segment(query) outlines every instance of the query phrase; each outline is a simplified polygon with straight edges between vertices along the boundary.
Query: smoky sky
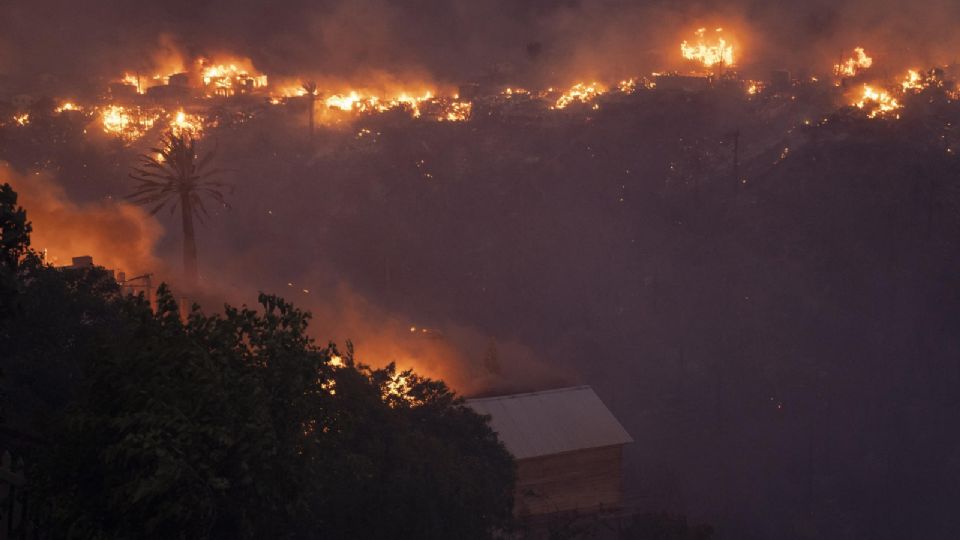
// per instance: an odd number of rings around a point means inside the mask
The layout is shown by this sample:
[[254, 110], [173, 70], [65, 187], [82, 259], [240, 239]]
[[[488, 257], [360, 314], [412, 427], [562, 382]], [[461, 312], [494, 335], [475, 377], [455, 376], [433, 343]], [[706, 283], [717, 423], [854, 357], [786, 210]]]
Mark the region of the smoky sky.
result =
[[616, 76], [664, 67], [682, 36], [699, 26], [725, 25], [735, 31], [744, 46], [743, 67], [805, 69], [832, 60], [845, 49], [861, 44], [883, 56], [893, 70], [903, 62], [951, 62], [955, 43], [951, 29], [960, 16], [960, 7], [946, 0], [912, 2], [847, 0], [836, 2], [738, 1], [518, 0], [291, 0], [280, 2], [219, 0], [148, 2], [117, 0], [66, 1], [62, 0], [12, 1], [0, 8], [0, 74], [77, 79], [116, 76], [118, 71], [139, 68], [160, 43], [173, 43], [187, 55], [227, 52], [251, 58], [260, 71], [279, 76], [355, 76], [367, 70], [422, 74], [446, 83], [476, 78], [492, 71], [505, 71], [518, 79], [535, 76], [557, 81], [582, 76]]

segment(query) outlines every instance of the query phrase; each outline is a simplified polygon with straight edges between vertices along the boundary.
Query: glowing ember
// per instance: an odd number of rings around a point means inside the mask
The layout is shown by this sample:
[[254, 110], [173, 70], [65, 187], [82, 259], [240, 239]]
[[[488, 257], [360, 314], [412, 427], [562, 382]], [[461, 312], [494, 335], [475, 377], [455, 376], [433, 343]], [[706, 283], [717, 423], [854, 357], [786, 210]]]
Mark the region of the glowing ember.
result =
[[904, 92], [918, 92], [930, 87], [943, 87], [943, 78], [937, 75], [937, 70], [932, 70], [926, 73], [910, 69], [902, 81], [901, 86]]
[[71, 102], [65, 102], [59, 106], [55, 110], [55, 112], [60, 113], [67, 111], [81, 111], [82, 109], [81, 107]]
[[175, 135], [182, 136], [186, 135], [194, 138], [198, 138], [202, 135], [203, 127], [203, 123], [200, 116], [186, 113], [181, 109], [173, 115], [173, 117], [170, 122], [170, 129]]
[[352, 89], [349, 93], [331, 95], [323, 101], [328, 108], [351, 112], [382, 112], [403, 106], [409, 107], [412, 115], [416, 117], [420, 117], [419, 105], [424, 102], [433, 99], [433, 93], [428, 91], [421, 95], [417, 96], [404, 92], [389, 98], [382, 98], [376, 95], [364, 94]]
[[911, 69], [901, 84], [902, 88], [905, 92], [911, 90], [921, 90], [924, 86], [923, 78], [918, 71]]
[[13, 118], [14, 122], [20, 126], [27, 126], [30, 122], [30, 116], [27, 112], [23, 114], [15, 115]]
[[557, 109], [563, 109], [575, 102], [586, 103], [591, 101], [606, 91], [604, 87], [595, 82], [589, 84], [581, 83], [576, 84], [558, 98], [552, 108]]
[[[865, 84], [863, 87], [863, 91], [859, 99], [854, 105], [858, 108], [867, 111], [869, 118], [876, 118], [881, 116], [885, 116], [900, 109], [902, 106], [897, 99], [884, 90], [875, 88]], [[899, 113], [895, 116], [899, 119]]]
[[874, 60], [867, 55], [863, 47], [858, 47], [854, 49], [854, 56], [848, 59], [842, 63], [835, 66], [835, 69], [838, 76], [854, 76], [863, 70], [870, 68]]
[[629, 79], [622, 80], [618, 83], [617, 87], [620, 92], [628, 94], [633, 93], [636, 89], [637, 81], [634, 77]]
[[138, 139], [154, 126], [159, 116], [157, 113], [145, 113], [138, 108], [130, 109], [116, 105], [112, 105], [104, 108], [101, 112], [101, 119], [103, 127], [105, 133], [130, 141]]
[[229, 96], [267, 86], [268, 82], [267, 76], [253, 73], [253, 69], [243, 66], [251, 64], [247, 61], [225, 64], [216, 64], [210, 63], [205, 59], [200, 59], [201, 73], [203, 83], [207, 90], [216, 95]]
[[526, 96], [530, 94], [528, 90], [521, 88], [513, 88], [507, 87], [501, 94], [507, 97], [520, 96]]
[[444, 114], [437, 118], [442, 121], [449, 121], [453, 122], [458, 121], [464, 121], [469, 119], [472, 109], [472, 103], [468, 102], [453, 101], [446, 110]]
[[140, 78], [136, 75], [128, 73], [125, 73], [121, 81], [122, 82], [127, 85], [132, 86], [137, 89], [137, 92], [142, 94], [146, 90], [142, 88], [140, 82]]
[[402, 397], [408, 388], [407, 386], [408, 380], [407, 372], [403, 372], [397, 374], [386, 383], [386, 390], [388, 394], [393, 396]]
[[686, 59], [698, 62], [708, 68], [716, 65], [725, 66], [731, 66], [735, 65], [734, 46], [721, 36], [723, 29], [718, 27], [715, 31], [716, 37], [712, 40], [706, 40], [706, 28], [699, 28], [696, 33], [696, 42], [692, 43], [685, 40], [680, 46], [681, 54]]

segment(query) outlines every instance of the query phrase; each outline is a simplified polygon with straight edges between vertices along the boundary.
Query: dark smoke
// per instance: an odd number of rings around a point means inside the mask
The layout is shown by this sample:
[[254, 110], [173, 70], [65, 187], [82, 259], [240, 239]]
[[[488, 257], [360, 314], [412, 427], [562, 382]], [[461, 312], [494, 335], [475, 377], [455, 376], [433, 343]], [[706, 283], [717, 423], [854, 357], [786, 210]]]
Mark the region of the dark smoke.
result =
[[698, 26], [723, 26], [738, 33], [744, 45], [743, 68], [813, 69], [834, 62], [839, 53], [860, 44], [875, 52], [889, 69], [901, 69], [903, 62], [944, 63], [953, 60], [958, 42], [952, 29], [960, 17], [960, 6], [948, 0], [930, 0], [912, 3], [855, 1], [774, 3], [763, 1], [638, 2], [623, 0], [429, 0], [411, 1], [365, 0], [260, 2], [217, 0], [152, 2], [39, 0], [32, 3], [20, 0], [4, 4], [0, 21], [0, 69], [15, 77], [51, 77], [79, 83], [94, 77], [115, 78], [122, 70], [144, 68], [159, 47], [175, 44], [188, 56], [225, 51], [251, 58], [259, 69], [273, 76], [356, 77], [371, 72], [426, 74], [441, 83], [456, 83], [496, 71], [517, 79], [561, 82], [590, 77], [620, 77], [671, 67], [678, 43]]

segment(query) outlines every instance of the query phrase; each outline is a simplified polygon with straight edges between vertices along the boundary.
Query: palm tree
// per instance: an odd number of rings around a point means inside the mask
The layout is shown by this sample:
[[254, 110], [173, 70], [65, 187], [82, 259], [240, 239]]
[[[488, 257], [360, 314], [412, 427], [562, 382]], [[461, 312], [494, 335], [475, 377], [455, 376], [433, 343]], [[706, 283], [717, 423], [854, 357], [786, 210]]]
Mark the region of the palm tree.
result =
[[197, 252], [193, 218], [197, 218], [201, 223], [208, 214], [203, 201], [208, 197], [225, 207], [229, 207], [221, 190], [229, 185], [213, 179], [224, 170], [209, 168], [216, 151], [210, 151], [200, 158], [196, 151], [196, 140], [189, 134], [176, 134], [171, 131], [164, 135], [159, 148], [151, 148], [150, 153], [140, 155], [141, 162], [129, 176], [139, 183], [137, 190], [126, 198], [137, 204], [151, 206], [151, 216], [168, 206], [172, 215], [179, 204], [182, 221], [184, 275], [189, 286], [197, 282]]
[[302, 83], [302, 89], [305, 91], [308, 98], [309, 134], [312, 141], [315, 129], [315, 103], [317, 95], [317, 91], [318, 87], [316, 82], [312, 81], [307, 81]]

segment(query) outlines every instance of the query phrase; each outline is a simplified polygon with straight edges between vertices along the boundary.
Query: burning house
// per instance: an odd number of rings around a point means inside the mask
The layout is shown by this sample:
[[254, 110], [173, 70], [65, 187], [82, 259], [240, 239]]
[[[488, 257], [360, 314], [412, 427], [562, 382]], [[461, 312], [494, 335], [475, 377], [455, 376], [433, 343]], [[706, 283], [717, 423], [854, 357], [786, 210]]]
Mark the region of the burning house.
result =
[[616, 509], [622, 505], [622, 458], [624, 445], [634, 441], [590, 386], [578, 386], [530, 393], [471, 399], [466, 403], [477, 412], [491, 417], [491, 425], [517, 462], [517, 479], [515, 495], [515, 514], [521, 517], [530, 517], [567, 512], [591, 512]]

